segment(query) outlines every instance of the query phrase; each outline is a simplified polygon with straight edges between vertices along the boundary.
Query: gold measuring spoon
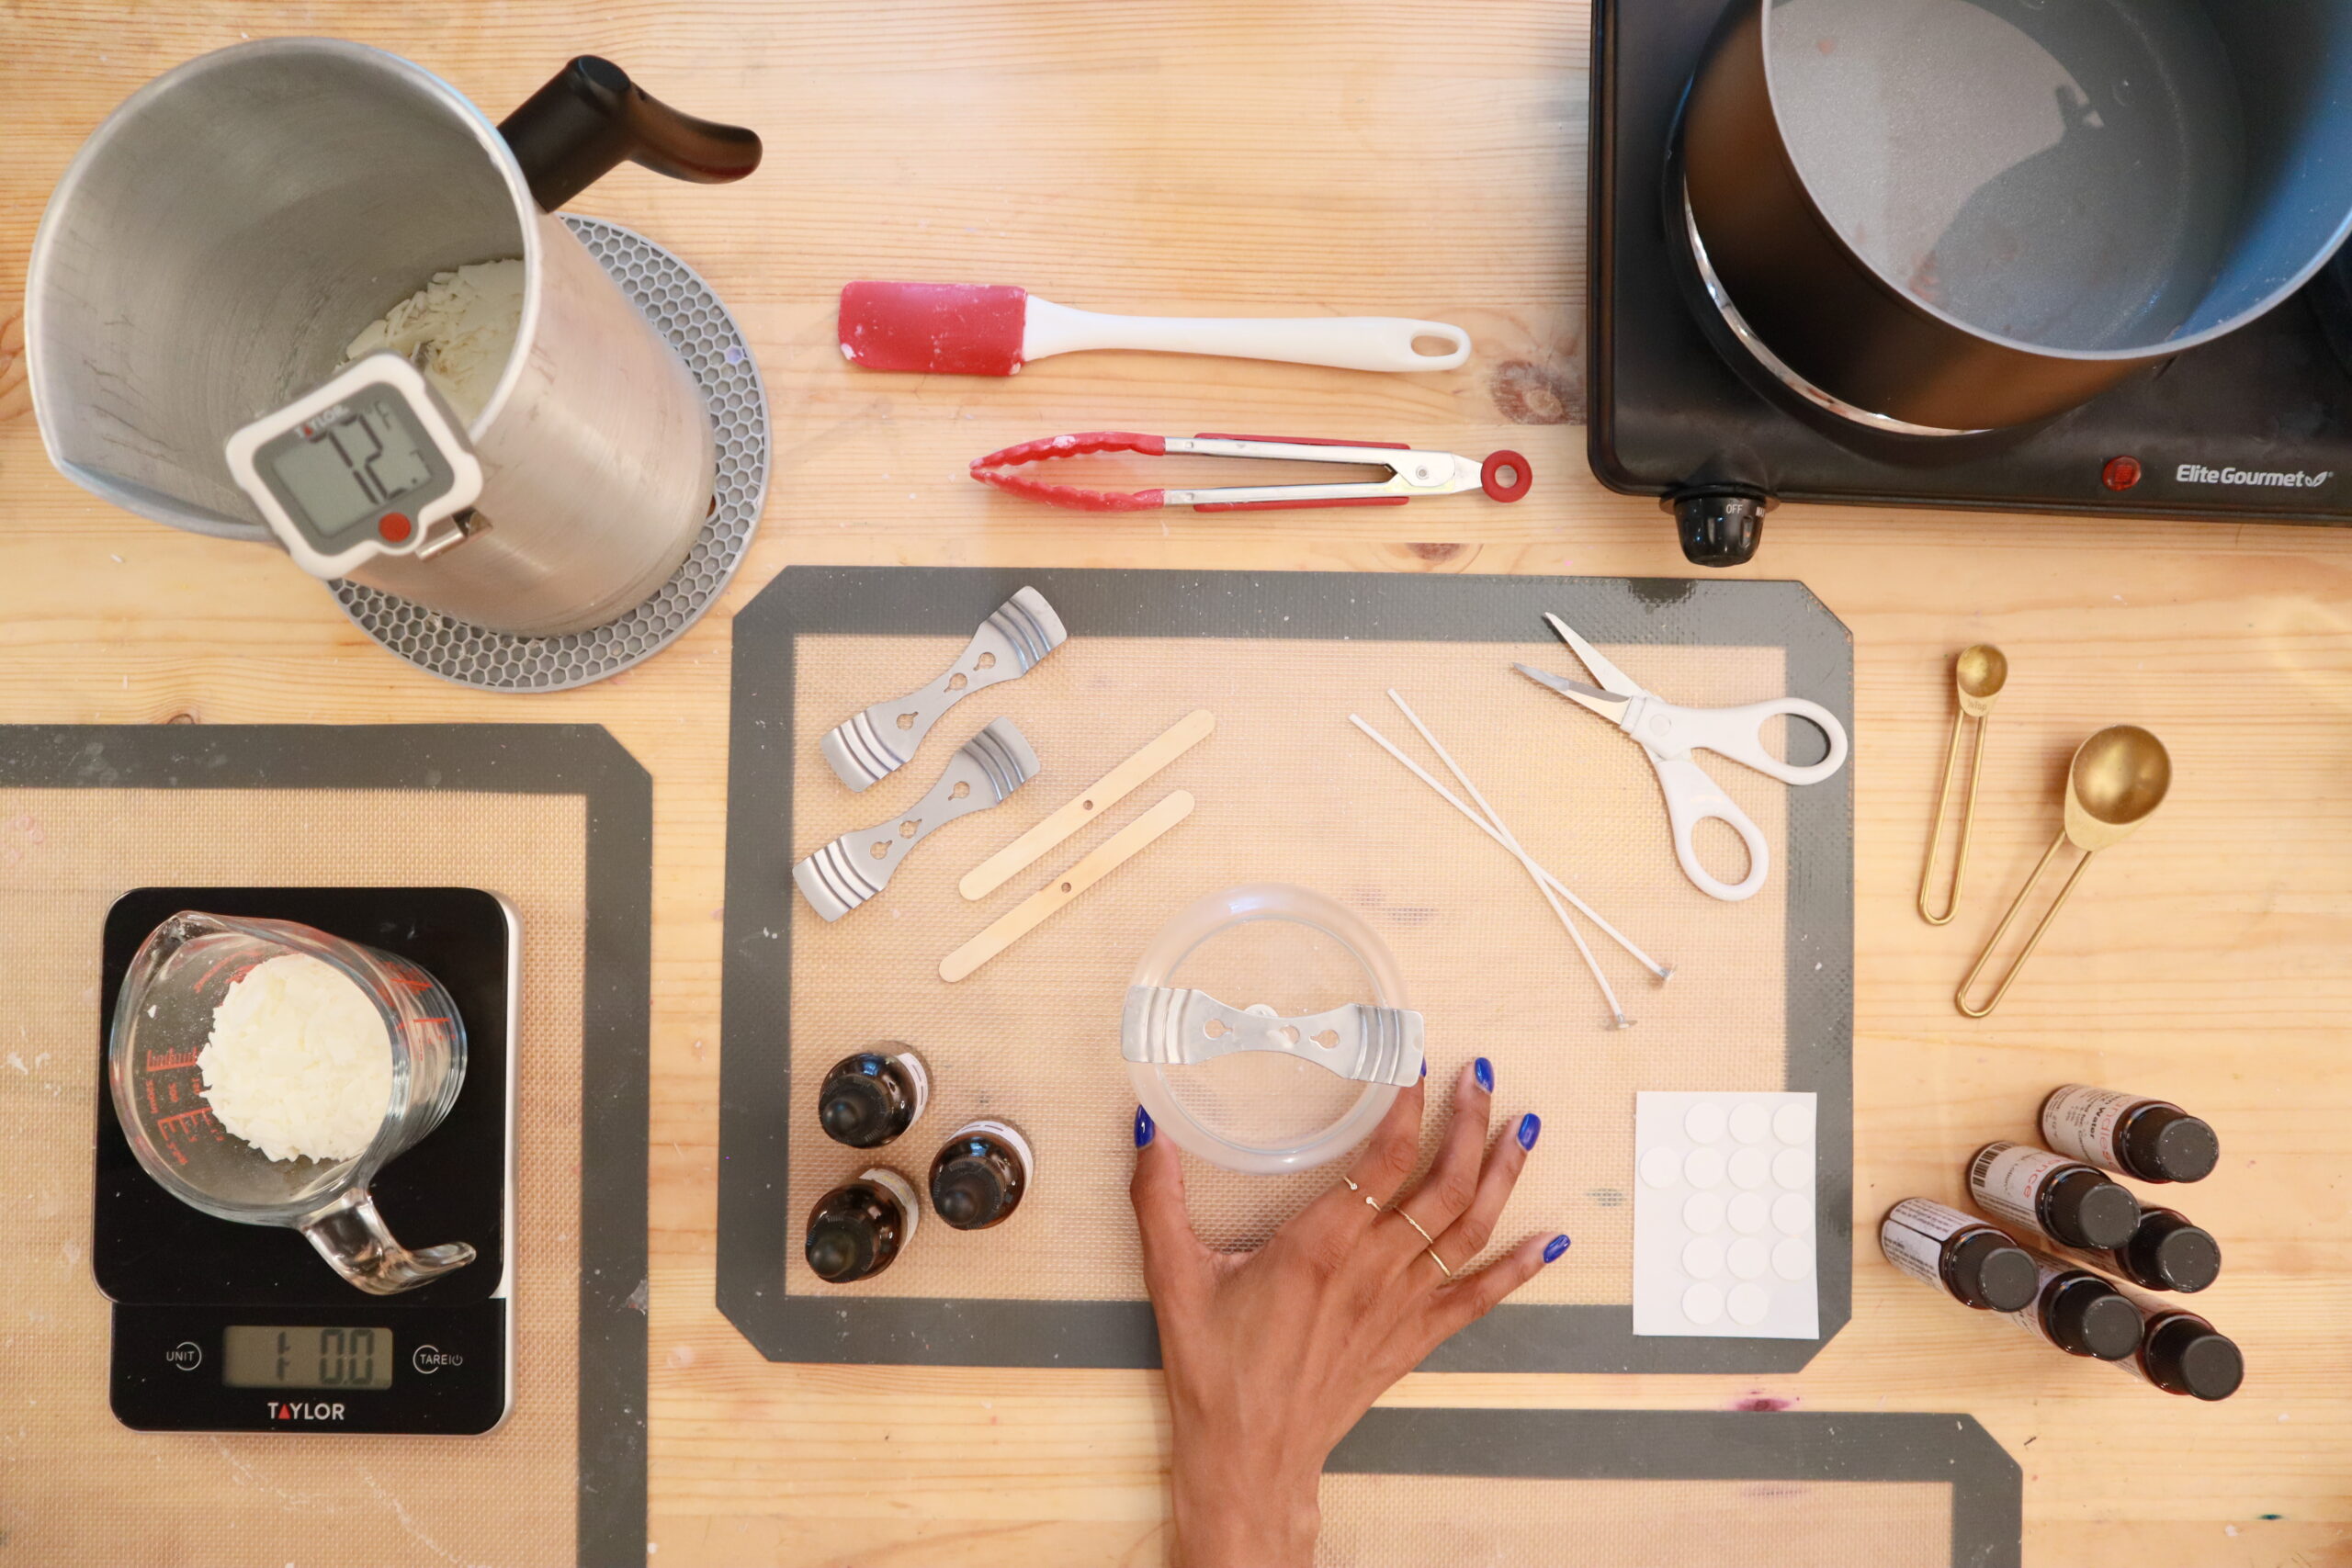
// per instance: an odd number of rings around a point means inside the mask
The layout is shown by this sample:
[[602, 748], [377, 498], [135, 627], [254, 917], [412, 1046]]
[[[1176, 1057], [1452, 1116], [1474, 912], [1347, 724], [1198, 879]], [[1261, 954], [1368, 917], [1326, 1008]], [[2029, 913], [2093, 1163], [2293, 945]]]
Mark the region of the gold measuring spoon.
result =
[[[1974, 804], [1989, 735], [1989, 713], [2006, 685], [2008, 670], [2007, 658], [1997, 647], [1979, 643], [1962, 650], [1954, 663], [1954, 683], [1958, 705], [1946, 758], [1938, 806], [1918, 890], [1917, 910], [1929, 925], [1947, 925], [1957, 912], [1967, 865]], [[1970, 716], [1978, 719], [1978, 738], [1958, 840], [1957, 857], [1949, 902], [1940, 917], [1929, 909], [1929, 889], [1941, 844], [1953, 774], [1963, 728]]]
[[[2151, 732], [2134, 726], [2115, 726], [2096, 732], [2076, 750], [2070, 766], [2063, 829], [2045, 852], [1975, 964], [1955, 992], [1955, 1005], [1966, 1017], [1984, 1018], [2000, 1003], [2095, 854], [2123, 840], [2163, 803], [2171, 783], [2171, 763], [2165, 748]], [[2044, 872], [2062, 847], [2071, 840], [2084, 853], [1993, 996], [1981, 1009], [1971, 1007], [1966, 998]]]

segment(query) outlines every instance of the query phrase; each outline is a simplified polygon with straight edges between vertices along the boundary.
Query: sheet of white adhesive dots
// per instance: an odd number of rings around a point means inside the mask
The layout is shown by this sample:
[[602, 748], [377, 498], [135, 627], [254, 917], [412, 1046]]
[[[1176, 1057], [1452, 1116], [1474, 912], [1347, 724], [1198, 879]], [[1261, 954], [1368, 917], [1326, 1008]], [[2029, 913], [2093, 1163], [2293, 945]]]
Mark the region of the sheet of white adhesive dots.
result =
[[1635, 1335], [1813, 1339], [1818, 1337], [1815, 1156], [1815, 1094], [1642, 1092], [1637, 1095], [1632, 1305]]

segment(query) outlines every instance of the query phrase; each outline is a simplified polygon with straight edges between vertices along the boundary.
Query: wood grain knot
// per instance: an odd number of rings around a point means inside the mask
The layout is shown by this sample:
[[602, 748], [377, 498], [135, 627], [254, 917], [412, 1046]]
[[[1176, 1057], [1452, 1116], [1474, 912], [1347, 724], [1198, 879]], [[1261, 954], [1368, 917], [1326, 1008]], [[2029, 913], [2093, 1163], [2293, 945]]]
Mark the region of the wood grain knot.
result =
[[24, 322], [21, 300], [9, 302], [0, 318], [0, 423], [5, 423], [28, 413], [31, 406], [24, 350]]
[[1570, 357], [1548, 367], [1525, 360], [1508, 361], [1494, 372], [1490, 383], [1490, 395], [1499, 413], [1516, 424], [1540, 425], [1585, 423], [1587, 412], [1581, 357]]
[[1434, 565], [1443, 564], [1453, 560], [1474, 547], [1462, 542], [1419, 541], [1404, 543], [1399, 547], [1406, 553], [1420, 561]]

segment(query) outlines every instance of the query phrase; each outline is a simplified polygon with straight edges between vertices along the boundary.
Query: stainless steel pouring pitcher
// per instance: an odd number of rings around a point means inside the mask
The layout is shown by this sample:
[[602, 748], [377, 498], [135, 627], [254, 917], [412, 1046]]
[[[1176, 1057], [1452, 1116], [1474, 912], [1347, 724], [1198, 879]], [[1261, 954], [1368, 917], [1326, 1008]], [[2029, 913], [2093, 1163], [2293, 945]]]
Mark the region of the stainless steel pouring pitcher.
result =
[[431, 558], [386, 557], [353, 571], [356, 579], [473, 625], [528, 637], [590, 629], [628, 613], [667, 581], [697, 538], [713, 498], [716, 465], [709, 417], [686, 367], [552, 211], [624, 159], [707, 184], [741, 177], [758, 165], [761, 142], [752, 131], [693, 119], [650, 98], [607, 61], [578, 58], [499, 126], [436, 76], [399, 57], [346, 40], [287, 39], [244, 43], [190, 61], [137, 91], [89, 138], [52, 195], [33, 248], [27, 288], [28, 377], [45, 447], [61, 472], [107, 500], [176, 528], [276, 546], [276, 538], [231, 474], [222, 448], [232, 432], [325, 381], [356, 334], [442, 271], [516, 256], [527, 272], [516, 343], [489, 400], [466, 429], [485, 476], [468, 534]]

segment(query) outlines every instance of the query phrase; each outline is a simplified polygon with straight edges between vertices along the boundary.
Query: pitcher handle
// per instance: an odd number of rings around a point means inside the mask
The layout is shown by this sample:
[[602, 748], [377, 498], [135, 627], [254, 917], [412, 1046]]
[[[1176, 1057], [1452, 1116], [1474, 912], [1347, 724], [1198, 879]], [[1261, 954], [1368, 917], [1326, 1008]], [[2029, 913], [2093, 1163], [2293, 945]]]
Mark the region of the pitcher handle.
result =
[[304, 1222], [300, 1228], [317, 1251], [346, 1281], [373, 1295], [390, 1295], [412, 1289], [473, 1261], [477, 1255], [473, 1246], [459, 1241], [410, 1252], [391, 1235], [368, 1191], [356, 1188], [333, 1208]]
[[763, 149], [759, 136], [749, 129], [700, 119], [670, 107], [637, 86], [620, 67], [600, 57], [583, 55], [575, 58], [500, 123], [499, 130], [521, 166], [535, 199], [543, 210], [554, 212], [624, 160], [674, 178], [698, 183], [723, 183], [745, 177], [760, 165]]

